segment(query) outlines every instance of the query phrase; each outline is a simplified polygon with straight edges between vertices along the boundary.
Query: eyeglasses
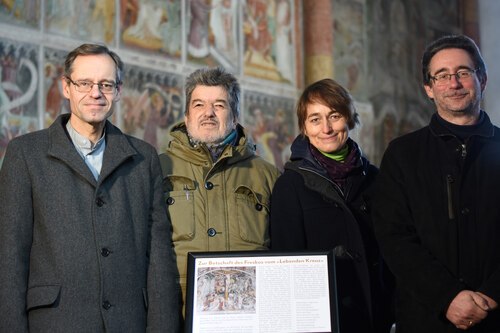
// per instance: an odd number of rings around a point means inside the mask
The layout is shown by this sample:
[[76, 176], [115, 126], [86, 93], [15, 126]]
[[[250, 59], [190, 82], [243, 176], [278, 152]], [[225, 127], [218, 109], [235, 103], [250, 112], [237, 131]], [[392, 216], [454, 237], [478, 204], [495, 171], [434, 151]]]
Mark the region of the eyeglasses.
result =
[[455, 77], [458, 80], [465, 80], [471, 78], [477, 71], [477, 69], [473, 70], [469, 69], [465, 69], [463, 70], [459, 70], [458, 72], [449, 74], [450, 73], [441, 73], [434, 76], [430, 76], [430, 77], [436, 84], [437, 85], [446, 85], [450, 82], [451, 78], [451, 77]]
[[114, 93], [118, 85], [117, 83], [111, 82], [99, 82], [95, 83], [91, 81], [86, 80], [82, 80], [74, 81], [71, 78], [67, 77], [65, 78], [72, 83], [75, 87], [76, 91], [83, 93], [87, 93], [91, 91], [94, 85], [97, 85], [99, 90], [103, 93]]

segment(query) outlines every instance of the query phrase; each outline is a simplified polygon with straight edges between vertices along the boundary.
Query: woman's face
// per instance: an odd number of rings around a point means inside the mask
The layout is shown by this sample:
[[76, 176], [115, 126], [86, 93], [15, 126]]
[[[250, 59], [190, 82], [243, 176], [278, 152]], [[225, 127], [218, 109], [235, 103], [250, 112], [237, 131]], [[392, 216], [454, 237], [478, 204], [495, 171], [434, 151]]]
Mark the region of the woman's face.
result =
[[325, 105], [318, 103], [312, 103], [307, 106], [307, 114], [305, 122], [305, 134], [308, 138], [311, 144], [319, 150], [326, 153], [332, 153], [338, 151], [343, 148], [346, 143], [349, 136], [349, 130], [347, 120], [338, 112]]

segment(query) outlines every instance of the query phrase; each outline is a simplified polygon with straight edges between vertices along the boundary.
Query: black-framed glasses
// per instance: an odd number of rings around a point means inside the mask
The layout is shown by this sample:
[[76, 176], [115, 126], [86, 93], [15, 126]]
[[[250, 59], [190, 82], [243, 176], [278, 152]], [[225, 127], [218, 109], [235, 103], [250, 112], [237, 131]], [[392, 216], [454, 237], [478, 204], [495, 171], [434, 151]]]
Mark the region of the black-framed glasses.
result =
[[441, 73], [429, 77], [438, 85], [447, 85], [450, 81], [452, 77], [454, 77], [458, 80], [465, 80], [470, 78], [479, 70], [477, 69], [463, 69], [461, 70], [460, 70], [455, 73]]
[[118, 85], [117, 83], [113, 82], [104, 81], [102, 82], [94, 82], [87, 80], [81, 80], [73, 81], [71, 78], [67, 77], [65, 78], [72, 83], [75, 87], [76, 91], [83, 93], [87, 93], [91, 91], [94, 85], [97, 85], [99, 90], [103, 93], [113, 93], [115, 92]]

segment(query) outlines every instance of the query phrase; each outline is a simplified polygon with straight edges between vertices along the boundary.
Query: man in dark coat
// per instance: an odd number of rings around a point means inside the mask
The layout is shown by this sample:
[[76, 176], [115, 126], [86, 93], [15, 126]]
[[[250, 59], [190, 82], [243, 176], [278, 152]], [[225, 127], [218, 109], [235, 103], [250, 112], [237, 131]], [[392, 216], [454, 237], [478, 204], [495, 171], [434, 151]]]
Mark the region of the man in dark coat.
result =
[[161, 174], [157, 153], [152, 146], [140, 140], [125, 135], [106, 119], [112, 114], [112, 104], [119, 99], [123, 64], [118, 56], [103, 45], [83, 44], [67, 55], [62, 83], [64, 96], [70, 100], [71, 114], [61, 116], [47, 129], [31, 133], [14, 139], [9, 143], [0, 175], [0, 332], [177, 332], [179, 325], [179, 289], [175, 282], [176, 270], [171, 243], [170, 224], [162, 201]]
[[397, 279], [396, 328], [398, 333], [419, 332], [459, 332], [467, 329], [473, 332], [500, 332], [500, 314], [498, 308], [500, 297], [500, 206], [495, 195], [500, 187], [500, 132], [479, 105], [488, 79], [485, 65], [475, 42], [466, 36], [445, 36], [431, 43], [426, 49], [422, 60], [423, 82], [428, 97], [433, 100], [437, 110], [428, 126], [392, 141], [384, 154], [376, 184], [377, 192], [374, 196], [373, 215], [376, 234], [387, 262]]

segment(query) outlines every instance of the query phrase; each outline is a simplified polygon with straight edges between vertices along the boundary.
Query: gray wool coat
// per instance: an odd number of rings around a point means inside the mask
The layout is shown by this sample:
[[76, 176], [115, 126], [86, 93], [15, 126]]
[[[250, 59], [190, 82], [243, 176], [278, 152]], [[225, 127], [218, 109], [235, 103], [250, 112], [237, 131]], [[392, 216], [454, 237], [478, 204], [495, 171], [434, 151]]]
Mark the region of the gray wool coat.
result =
[[176, 281], [177, 273], [171, 243], [171, 228], [162, 199], [160, 164], [154, 148], [141, 140], [125, 135], [108, 121], [106, 125], [106, 146], [100, 178], [97, 182], [70, 140], [64, 128], [70, 115], [62, 115], [47, 129], [31, 133], [14, 139], [9, 143], [0, 176], [0, 332], [177, 332], [179, 325], [179, 288]]

